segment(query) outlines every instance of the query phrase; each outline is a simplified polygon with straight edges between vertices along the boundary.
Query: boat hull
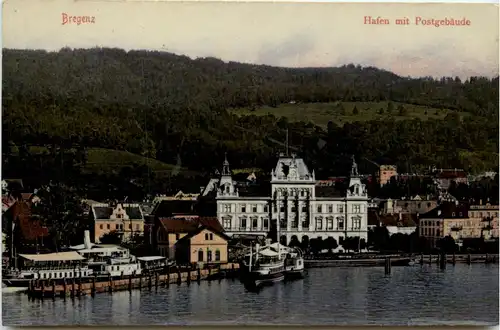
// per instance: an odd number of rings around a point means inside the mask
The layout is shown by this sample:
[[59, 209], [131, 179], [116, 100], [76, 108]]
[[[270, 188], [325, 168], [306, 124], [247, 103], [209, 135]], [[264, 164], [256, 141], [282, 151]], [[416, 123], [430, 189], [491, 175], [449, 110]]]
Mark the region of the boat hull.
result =
[[305, 272], [305, 270], [303, 269], [298, 269], [294, 270], [289, 270], [284, 272], [285, 280], [289, 280], [298, 279], [304, 278]]
[[29, 279], [7, 279], [3, 278], [2, 281], [3, 284], [8, 287], [24, 288], [28, 288], [31, 280]]
[[277, 282], [283, 281], [285, 277], [284, 272], [280, 272], [268, 274], [263, 274], [255, 272], [251, 272], [246, 274], [242, 278], [242, 280], [246, 286], [251, 287], [258, 287], [270, 284]]

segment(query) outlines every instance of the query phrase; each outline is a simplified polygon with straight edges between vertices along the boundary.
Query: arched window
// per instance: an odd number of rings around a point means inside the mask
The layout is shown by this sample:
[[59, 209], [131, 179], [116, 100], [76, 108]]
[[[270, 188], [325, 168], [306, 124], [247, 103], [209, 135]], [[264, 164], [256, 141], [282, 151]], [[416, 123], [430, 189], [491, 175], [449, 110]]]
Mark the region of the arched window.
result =
[[201, 262], [203, 261], [203, 251], [204, 250], [200, 249], [198, 251], [198, 261]]
[[215, 261], [220, 261], [220, 251], [218, 248], [215, 252]]
[[209, 250], [207, 252], [207, 262], [211, 262], [212, 260], [212, 252], [213, 251]]

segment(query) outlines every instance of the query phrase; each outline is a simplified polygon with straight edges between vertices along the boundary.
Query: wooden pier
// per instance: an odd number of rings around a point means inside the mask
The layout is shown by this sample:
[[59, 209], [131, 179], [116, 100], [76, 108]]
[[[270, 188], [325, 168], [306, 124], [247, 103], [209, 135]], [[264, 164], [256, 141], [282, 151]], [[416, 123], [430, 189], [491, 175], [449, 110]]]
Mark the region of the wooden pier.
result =
[[435, 264], [440, 265], [441, 268], [445, 268], [446, 264], [450, 264], [454, 265], [458, 263], [475, 264], [481, 263], [486, 264], [499, 263], [499, 254], [456, 254], [426, 255], [422, 254], [417, 256], [416, 257], [415, 262], [422, 264]]
[[180, 284], [184, 282], [189, 283], [203, 280], [218, 279], [236, 275], [239, 269], [239, 264], [223, 264], [213, 268], [191, 270], [173, 269], [166, 272], [126, 276], [115, 278], [92, 277], [82, 278], [42, 280], [34, 280], [30, 282], [27, 293], [30, 297], [43, 299], [60, 297], [65, 299], [68, 297], [93, 296], [98, 293], [132, 290], [146, 288], [150, 289], [161, 287], [167, 287], [171, 284]]

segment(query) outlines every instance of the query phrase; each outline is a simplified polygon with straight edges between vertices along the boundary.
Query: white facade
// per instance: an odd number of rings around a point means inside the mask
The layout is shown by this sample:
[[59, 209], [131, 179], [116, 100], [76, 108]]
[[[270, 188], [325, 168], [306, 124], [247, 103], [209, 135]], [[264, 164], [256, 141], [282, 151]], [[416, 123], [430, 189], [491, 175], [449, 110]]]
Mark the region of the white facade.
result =
[[227, 159], [224, 161], [222, 174], [218, 183], [217, 198], [217, 216], [227, 235], [242, 234], [255, 234], [268, 235], [274, 223], [282, 243], [288, 244], [294, 235], [301, 242], [306, 236], [310, 239], [321, 237], [325, 239], [332, 236], [340, 243], [345, 237], [357, 236], [367, 241], [368, 223], [368, 198], [366, 188], [362, 183], [354, 159], [349, 184], [349, 188], [344, 196], [330, 197], [317, 196], [317, 189], [314, 171], [310, 172], [303, 160], [294, 156], [290, 157], [281, 156], [271, 174], [271, 188], [268, 196], [255, 197], [241, 196], [233, 180]]

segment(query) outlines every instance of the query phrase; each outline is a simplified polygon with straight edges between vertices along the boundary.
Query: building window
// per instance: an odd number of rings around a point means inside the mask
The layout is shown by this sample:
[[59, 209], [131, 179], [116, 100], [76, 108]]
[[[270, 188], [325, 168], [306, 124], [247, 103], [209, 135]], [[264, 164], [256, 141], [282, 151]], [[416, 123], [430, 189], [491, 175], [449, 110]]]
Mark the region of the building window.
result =
[[269, 227], [269, 220], [266, 218], [264, 218], [263, 221], [263, 225], [264, 229], [268, 229]]
[[300, 194], [303, 198], [305, 196], [305, 192], [303, 189], [300, 193]]
[[140, 230], [140, 225], [138, 224], [136, 224], [136, 230]]
[[317, 217], [316, 220], [316, 229], [318, 230], [322, 230], [322, 217]]
[[275, 205], [273, 205], [273, 209], [276, 214], [277, 211], [277, 206]]
[[252, 227], [253, 229], [257, 229], [258, 227], [258, 219], [259, 218], [256, 217], [252, 218]]
[[218, 248], [215, 252], [215, 261], [220, 261], [220, 251]]
[[223, 220], [223, 225], [225, 229], [231, 228], [231, 218], [229, 217], [224, 217]]
[[212, 252], [213, 251], [209, 250], [207, 252], [207, 262], [211, 262], [212, 260]]
[[307, 212], [307, 208], [306, 205], [303, 205], [302, 208], [302, 212]]
[[203, 262], [203, 251], [204, 250], [200, 249], [198, 251], [198, 260], [199, 262]]
[[213, 233], [210, 233], [209, 235], [209, 239], [212, 240], [213, 240]]
[[329, 204], [331, 205], [328, 205], [328, 211], [329, 213], [333, 213], [333, 205]]
[[223, 212], [229, 213], [230, 211], [231, 213], [231, 205], [229, 204], [224, 204], [223, 207]]
[[283, 206], [280, 207], [280, 212], [285, 212], [285, 207]]
[[209, 239], [209, 234], [207, 233], [205, 233], [205, 240], [208, 241]]
[[119, 230], [120, 228], [119, 224], [116, 224], [115, 227], [116, 230]]
[[344, 230], [344, 217], [338, 217], [337, 220], [337, 226], [338, 230]]
[[344, 211], [344, 205], [338, 205], [337, 208], [338, 209], [338, 213], [343, 213]]
[[359, 205], [353, 205], [353, 213], [361, 213], [361, 206]]
[[327, 230], [333, 230], [333, 217], [328, 217], [327, 220]]
[[103, 228], [103, 224], [99, 224], [101, 225], [99, 226], [102, 231]]
[[109, 230], [111, 228], [110, 224], [107, 224], [107, 229]]
[[317, 205], [317, 213], [322, 213], [322, 205]]
[[257, 213], [257, 205], [253, 205], [252, 207], [252, 211], [253, 213]]
[[361, 217], [359, 216], [353, 218], [353, 229], [361, 229]]
[[241, 206], [241, 211], [242, 213], [246, 213], [246, 206], [244, 205]]
[[244, 218], [241, 218], [240, 221], [240, 229], [246, 229], [247, 222], [246, 220], [248, 219]]
[[292, 206], [291, 208], [291, 212], [296, 212], [297, 210], [296, 206]]
[[264, 212], [267, 212], [265, 213], [269, 212], [269, 208], [268, 205], [264, 205]]

